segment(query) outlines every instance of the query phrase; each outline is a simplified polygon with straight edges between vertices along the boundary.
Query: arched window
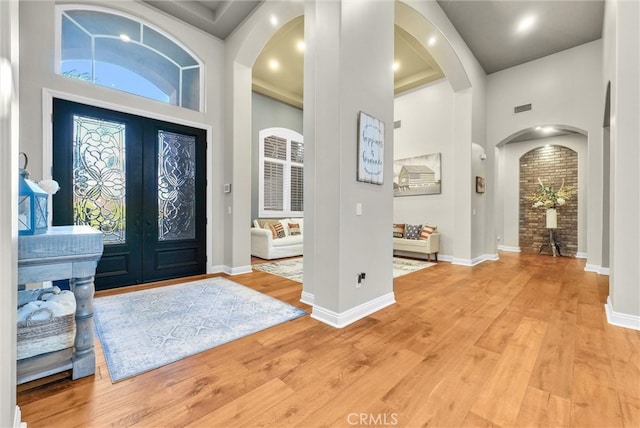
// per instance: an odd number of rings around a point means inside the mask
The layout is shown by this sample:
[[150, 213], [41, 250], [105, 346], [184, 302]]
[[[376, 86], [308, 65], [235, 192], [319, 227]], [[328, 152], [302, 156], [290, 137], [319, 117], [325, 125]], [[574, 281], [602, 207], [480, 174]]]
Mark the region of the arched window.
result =
[[72, 6], [57, 6], [60, 35], [57, 45], [59, 64], [58, 73], [69, 77], [81, 79], [103, 86], [135, 94], [163, 102], [195, 110], [201, 111], [201, 90], [202, 66], [200, 61], [168, 36], [135, 18], [95, 8], [79, 8]]

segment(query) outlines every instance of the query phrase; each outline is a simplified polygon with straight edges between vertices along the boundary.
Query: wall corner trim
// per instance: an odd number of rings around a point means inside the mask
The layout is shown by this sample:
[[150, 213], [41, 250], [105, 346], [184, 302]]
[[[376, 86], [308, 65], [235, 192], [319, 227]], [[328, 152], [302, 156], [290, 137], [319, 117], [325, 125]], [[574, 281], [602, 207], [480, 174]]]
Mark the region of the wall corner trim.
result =
[[252, 272], [252, 268], [251, 265], [235, 267], [230, 267], [226, 265], [225, 264], [222, 268], [222, 272], [226, 274], [234, 276], [234, 275], [238, 275]]
[[518, 246], [512, 246], [502, 245], [498, 245], [497, 248], [499, 251], [512, 252], [521, 252], [521, 248]]
[[394, 293], [390, 292], [357, 306], [342, 313], [338, 313], [315, 305], [310, 316], [315, 319], [336, 328], [342, 328], [386, 307], [396, 303]]
[[611, 300], [611, 296], [609, 296], [605, 305], [605, 310], [608, 323], [612, 325], [640, 331], [640, 316], [636, 315], [631, 315], [614, 311], [613, 306]]
[[471, 267], [481, 263], [485, 261], [494, 261], [499, 260], [498, 254], [483, 254], [483, 255], [473, 258], [475, 259], [470, 259], [452, 258], [452, 264], [466, 266]]
[[27, 423], [21, 421], [21, 411], [18, 405], [16, 407], [14, 415], [14, 422], [13, 427], [16, 428], [27, 428]]
[[313, 306], [314, 302], [314, 294], [309, 292], [303, 291], [302, 290], [300, 301], [301, 302], [308, 305]]

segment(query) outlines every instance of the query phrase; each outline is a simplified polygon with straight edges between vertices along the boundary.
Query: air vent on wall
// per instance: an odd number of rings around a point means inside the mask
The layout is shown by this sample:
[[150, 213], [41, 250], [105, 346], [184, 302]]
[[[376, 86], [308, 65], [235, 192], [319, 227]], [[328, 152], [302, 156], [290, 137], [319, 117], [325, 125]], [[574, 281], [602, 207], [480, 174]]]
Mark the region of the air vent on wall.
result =
[[532, 110], [532, 104], [530, 103], [528, 104], [526, 104], [514, 107], [514, 113], [519, 113]]
[[398, 120], [394, 122], [394, 129], [397, 129], [401, 127], [401, 120]]

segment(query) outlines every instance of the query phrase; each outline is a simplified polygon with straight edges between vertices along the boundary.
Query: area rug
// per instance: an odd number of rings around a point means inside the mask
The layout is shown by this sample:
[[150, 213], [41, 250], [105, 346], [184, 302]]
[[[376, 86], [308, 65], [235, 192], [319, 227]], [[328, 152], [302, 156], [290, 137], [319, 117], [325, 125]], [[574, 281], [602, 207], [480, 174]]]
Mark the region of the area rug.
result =
[[[303, 275], [303, 257], [298, 258], [282, 260], [274, 262], [262, 263], [253, 265], [252, 268], [258, 270], [266, 272], [302, 283]], [[436, 263], [417, 260], [393, 257], [393, 277], [395, 278], [404, 275], [435, 265]]]
[[208, 279], [110, 296], [94, 298], [94, 315], [96, 330], [102, 346], [112, 382], [116, 382], [179, 360], [183, 358], [304, 315], [305, 311], [222, 277]]

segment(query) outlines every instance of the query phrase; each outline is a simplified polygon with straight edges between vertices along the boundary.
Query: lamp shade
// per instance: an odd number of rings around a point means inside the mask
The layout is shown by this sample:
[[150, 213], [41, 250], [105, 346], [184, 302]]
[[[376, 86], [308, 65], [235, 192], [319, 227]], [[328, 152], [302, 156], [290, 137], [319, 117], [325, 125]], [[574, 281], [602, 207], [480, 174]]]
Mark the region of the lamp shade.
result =
[[47, 232], [48, 222], [48, 194], [28, 178], [28, 172], [24, 169], [20, 169], [19, 182], [18, 216], [19, 232], [20, 235], [26, 235], [41, 234]]

